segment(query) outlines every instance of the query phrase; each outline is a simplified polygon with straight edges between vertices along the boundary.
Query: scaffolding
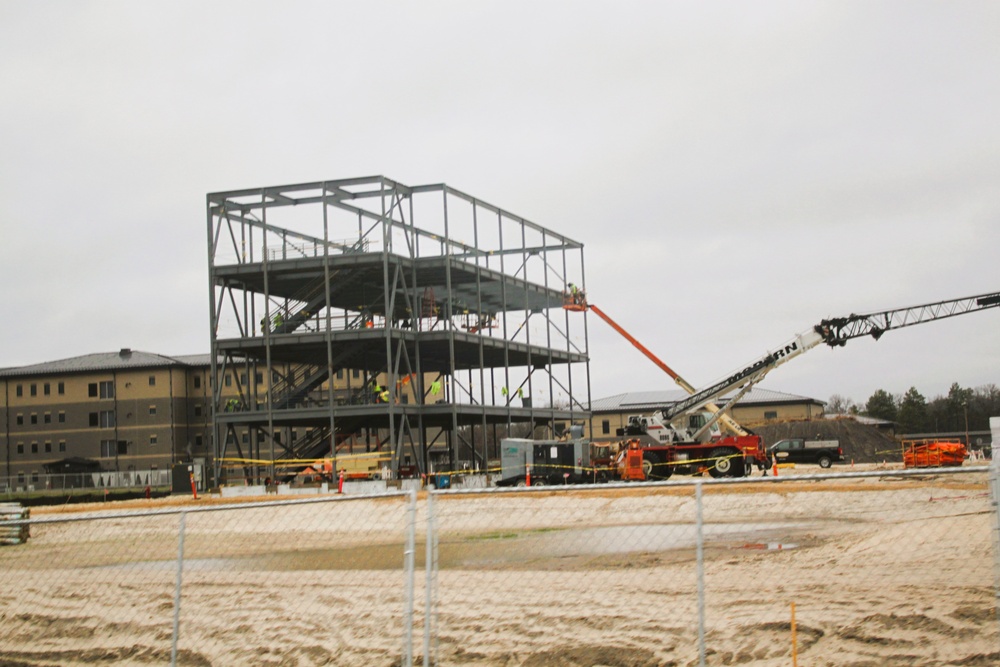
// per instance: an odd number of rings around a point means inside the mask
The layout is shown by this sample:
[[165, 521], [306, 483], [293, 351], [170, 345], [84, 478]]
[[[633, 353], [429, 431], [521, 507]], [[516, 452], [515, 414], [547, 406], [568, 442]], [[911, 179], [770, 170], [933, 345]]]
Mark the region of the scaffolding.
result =
[[590, 381], [586, 318], [573, 318], [562, 308], [567, 284], [585, 285], [583, 244], [443, 184], [411, 187], [377, 176], [207, 194], [215, 480], [225, 484], [224, 470], [232, 463], [243, 466], [247, 479], [278, 478], [315, 460], [354, 450], [389, 452], [393, 475], [404, 476], [449, 470], [486, 470], [497, 457], [500, 439], [520, 427], [522, 435], [553, 437], [566, 426], [589, 419]]

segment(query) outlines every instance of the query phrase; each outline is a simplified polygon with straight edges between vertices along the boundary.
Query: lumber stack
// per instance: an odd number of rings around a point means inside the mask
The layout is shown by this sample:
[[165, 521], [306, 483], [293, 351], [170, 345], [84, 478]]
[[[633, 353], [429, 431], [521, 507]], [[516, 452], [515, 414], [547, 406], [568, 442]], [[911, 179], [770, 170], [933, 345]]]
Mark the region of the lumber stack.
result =
[[30, 518], [30, 509], [21, 506], [19, 503], [0, 503], [0, 545], [13, 545], [26, 543], [29, 537], [29, 526], [27, 523], [16, 525], [1, 525], [5, 522], [27, 520]]

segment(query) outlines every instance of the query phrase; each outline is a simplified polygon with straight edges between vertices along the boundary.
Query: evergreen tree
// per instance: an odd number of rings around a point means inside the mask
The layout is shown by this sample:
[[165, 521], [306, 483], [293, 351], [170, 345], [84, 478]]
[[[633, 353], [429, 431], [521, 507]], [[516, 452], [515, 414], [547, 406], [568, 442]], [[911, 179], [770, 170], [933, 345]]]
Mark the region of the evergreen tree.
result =
[[877, 389], [867, 401], [865, 407], [865, 414], [874, 418], [890, 421], [896, 421], [897, 415], [897, 407], [894, 399], [892, 395], [882, 389]]
[[920, 433], [928, 430], [928, 415], [925, 397], [917, 391], [916, 387], [911, 387], [901, 399], [897, 415], [901, 433]]
[[946, 409], [948, 428], [949, 431], [961, 431], [965, 430], [968, 410], [973, 398], [974, 393], [972, 389], [964, 389], [957, 383], [953, 383], [950, 388], [946, 401]]

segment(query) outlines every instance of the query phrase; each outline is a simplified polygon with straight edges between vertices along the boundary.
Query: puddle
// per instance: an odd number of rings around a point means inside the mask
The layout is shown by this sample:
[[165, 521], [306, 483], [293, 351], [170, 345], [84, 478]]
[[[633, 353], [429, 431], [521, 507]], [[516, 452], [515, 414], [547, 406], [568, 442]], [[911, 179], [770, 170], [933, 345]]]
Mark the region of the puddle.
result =
[[[170, 560], [145, 561], [97, 566], [93, 567], [98, 570], [115, 569], [130, 571], [152, 571], [177, 570], [177, 559]], [[205, 558], [201, 559], [184, 559], [184, 571], [199, 570], [230, 570], [235, 569], [236, 560], [225, 558]]]
[[[442, 545], [442, 559], [460, 564], [465, 567], [506, 563], [543, 558], [595, 557], [624, 554], [665, 552], [694, 548], [697, 543], [696, 526], [689, 524], [652, 524], [644, 525], [612, 526], [539, 532], [508, 533], [491, 540], [471, 543]], [[768, 550], [796, 549], [800, 544], [777, 540], [778, 535], [803, 528], [806, 524], [770, 523], [754, 524], [713, 524], [702, 527], [706, 547], [717, 546], [721, 543], [727, 548], [738, 548]]]
[[755, 550], [764, 550], [773, 551], [788, 550], [797, 548], [800, 545], [793, 543], [770, 542], [768, 543], [747, 543], [737, 548]]

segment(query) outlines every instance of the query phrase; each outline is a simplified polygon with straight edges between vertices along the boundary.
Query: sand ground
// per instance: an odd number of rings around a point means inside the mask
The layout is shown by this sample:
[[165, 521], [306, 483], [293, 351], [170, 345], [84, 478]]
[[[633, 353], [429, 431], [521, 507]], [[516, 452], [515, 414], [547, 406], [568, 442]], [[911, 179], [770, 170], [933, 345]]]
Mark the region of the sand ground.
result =
[[[964, 475], [811, 480], [803, 467], [779, 484], [706, 485], [703, 491], [705, 648], [707, 665], [789, 665], [794, 654], [800, 665], [1000, 665], [1000, 635], [994, 581], [996, 511], [989, 499], [985, 467]], [[627, 488], [553, 489], [522, 493], [435, 496], [432, 510], [438, 538], [430, 595], [426, 583], [427, 498], [421, 493], [415, 513], [414, 654], [419, 665], [424, 651], [425, 607], [431, 601], [430, 650], [435, 664], [496, 666], [585, 665], [620, 667], [699, 664], [699, 573], [696, 563], [695, 488], [633, 485]], [[186, 514], [177, 662], [187, 665], [396, 665], [403, 655], [407, 586], [403, 550], [410, 515], [404, 497], [236, 509]], [[28, 545], [0, 548], [0, 665], [164, 664], [170, 662], [177, 570], [179, 515], [119, 516], [123, 512], [232, 506], [217, 499], [166, 499], [94, 506], [35, 509], [33, 518], [79, 518], [101, 512], [105, 519], [34, 525]]]

